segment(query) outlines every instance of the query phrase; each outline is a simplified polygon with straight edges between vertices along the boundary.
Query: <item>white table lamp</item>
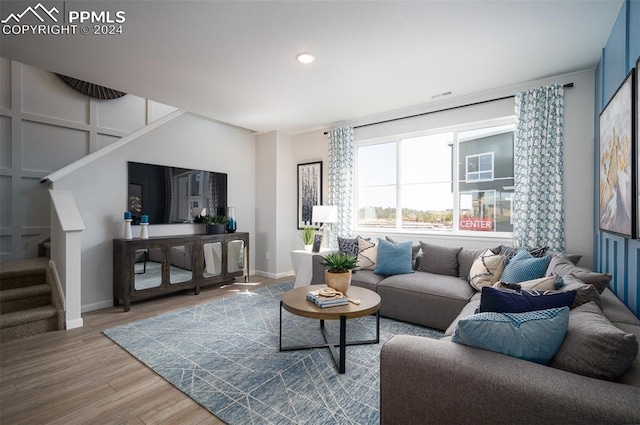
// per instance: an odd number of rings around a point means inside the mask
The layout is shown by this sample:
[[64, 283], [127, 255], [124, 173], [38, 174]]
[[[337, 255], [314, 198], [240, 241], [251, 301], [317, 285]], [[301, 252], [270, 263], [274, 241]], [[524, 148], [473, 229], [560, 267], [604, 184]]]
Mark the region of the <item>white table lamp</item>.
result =
[[323, 223], [319, 230], [321, 231], [323, 236], [322, 247], [325, 248], [330, 248], [331, 224], [338, 221], [337, 206], [317, 205], [312, 208], [312, 222], [317, 223]]

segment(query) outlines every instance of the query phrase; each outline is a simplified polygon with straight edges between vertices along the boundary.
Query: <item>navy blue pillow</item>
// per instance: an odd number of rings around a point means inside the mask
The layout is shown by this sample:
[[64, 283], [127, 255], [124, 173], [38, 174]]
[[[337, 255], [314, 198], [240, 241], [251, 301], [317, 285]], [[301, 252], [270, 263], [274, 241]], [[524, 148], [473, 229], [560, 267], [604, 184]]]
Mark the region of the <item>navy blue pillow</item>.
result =
[[517, 313], [555, 308], [560, 308], [566, 306], [570, 308], [573, 304], [576, 296], [576, 291], [557, 292], [553, 292], [530, 290], [519, 291], [489, 287], [483, 287], [482, 290], [479, 312]]

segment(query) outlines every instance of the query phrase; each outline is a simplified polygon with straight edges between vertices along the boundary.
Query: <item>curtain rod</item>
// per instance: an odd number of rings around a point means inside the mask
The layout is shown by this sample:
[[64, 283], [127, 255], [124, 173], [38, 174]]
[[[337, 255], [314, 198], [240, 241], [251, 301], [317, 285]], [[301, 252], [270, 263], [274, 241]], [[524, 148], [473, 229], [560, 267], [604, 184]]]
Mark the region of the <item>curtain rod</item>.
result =
[[[483, 104], [507, 99], [516, 97], [515, 95], [511, 95], [498, 98], [491, 99], [468, 104], [456, 106], [438, 110], [421, 113], [407, 116], [390, 119], [356, 126], [353, 127], [354, 129], [381, 124], [412, 118], [428, 115], [430, 114], [448, 111], [466, 107], [474, 106]], [[572, 82], [563, 85], [563, 88], [570, 88], [574, 87], [574, 83]], [[324, 136], [328, 134], [328, 132], [324, 132]]]

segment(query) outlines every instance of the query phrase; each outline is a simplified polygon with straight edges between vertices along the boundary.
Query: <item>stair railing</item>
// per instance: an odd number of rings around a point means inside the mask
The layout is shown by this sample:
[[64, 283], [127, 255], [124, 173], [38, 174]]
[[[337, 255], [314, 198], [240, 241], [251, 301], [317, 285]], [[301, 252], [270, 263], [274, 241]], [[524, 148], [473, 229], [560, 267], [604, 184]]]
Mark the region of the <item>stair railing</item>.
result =
[[52, 203], [51, 216], [51, 259], [57, 272], [61, 284], [62, 294], [64, 300], [66, 329], [71, 329], [83, 326], [83, 321], [81, 315], [81, 232], [86, 228], [71, 192], [64, 190], [49, 190]]

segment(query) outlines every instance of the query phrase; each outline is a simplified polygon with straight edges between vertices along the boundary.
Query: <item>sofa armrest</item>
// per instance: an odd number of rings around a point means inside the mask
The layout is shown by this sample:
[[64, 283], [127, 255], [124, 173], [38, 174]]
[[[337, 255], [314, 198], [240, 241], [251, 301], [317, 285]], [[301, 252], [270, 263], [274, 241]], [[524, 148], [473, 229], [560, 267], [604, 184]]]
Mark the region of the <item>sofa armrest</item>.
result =
[[492, 352], [442, 340], [401, 335], [393, 337], [382, 347], [380, 361], [380, 393], [381, 425], [417, 423], [530, 424], [640, 423], [640, 388], [586, 377]]

